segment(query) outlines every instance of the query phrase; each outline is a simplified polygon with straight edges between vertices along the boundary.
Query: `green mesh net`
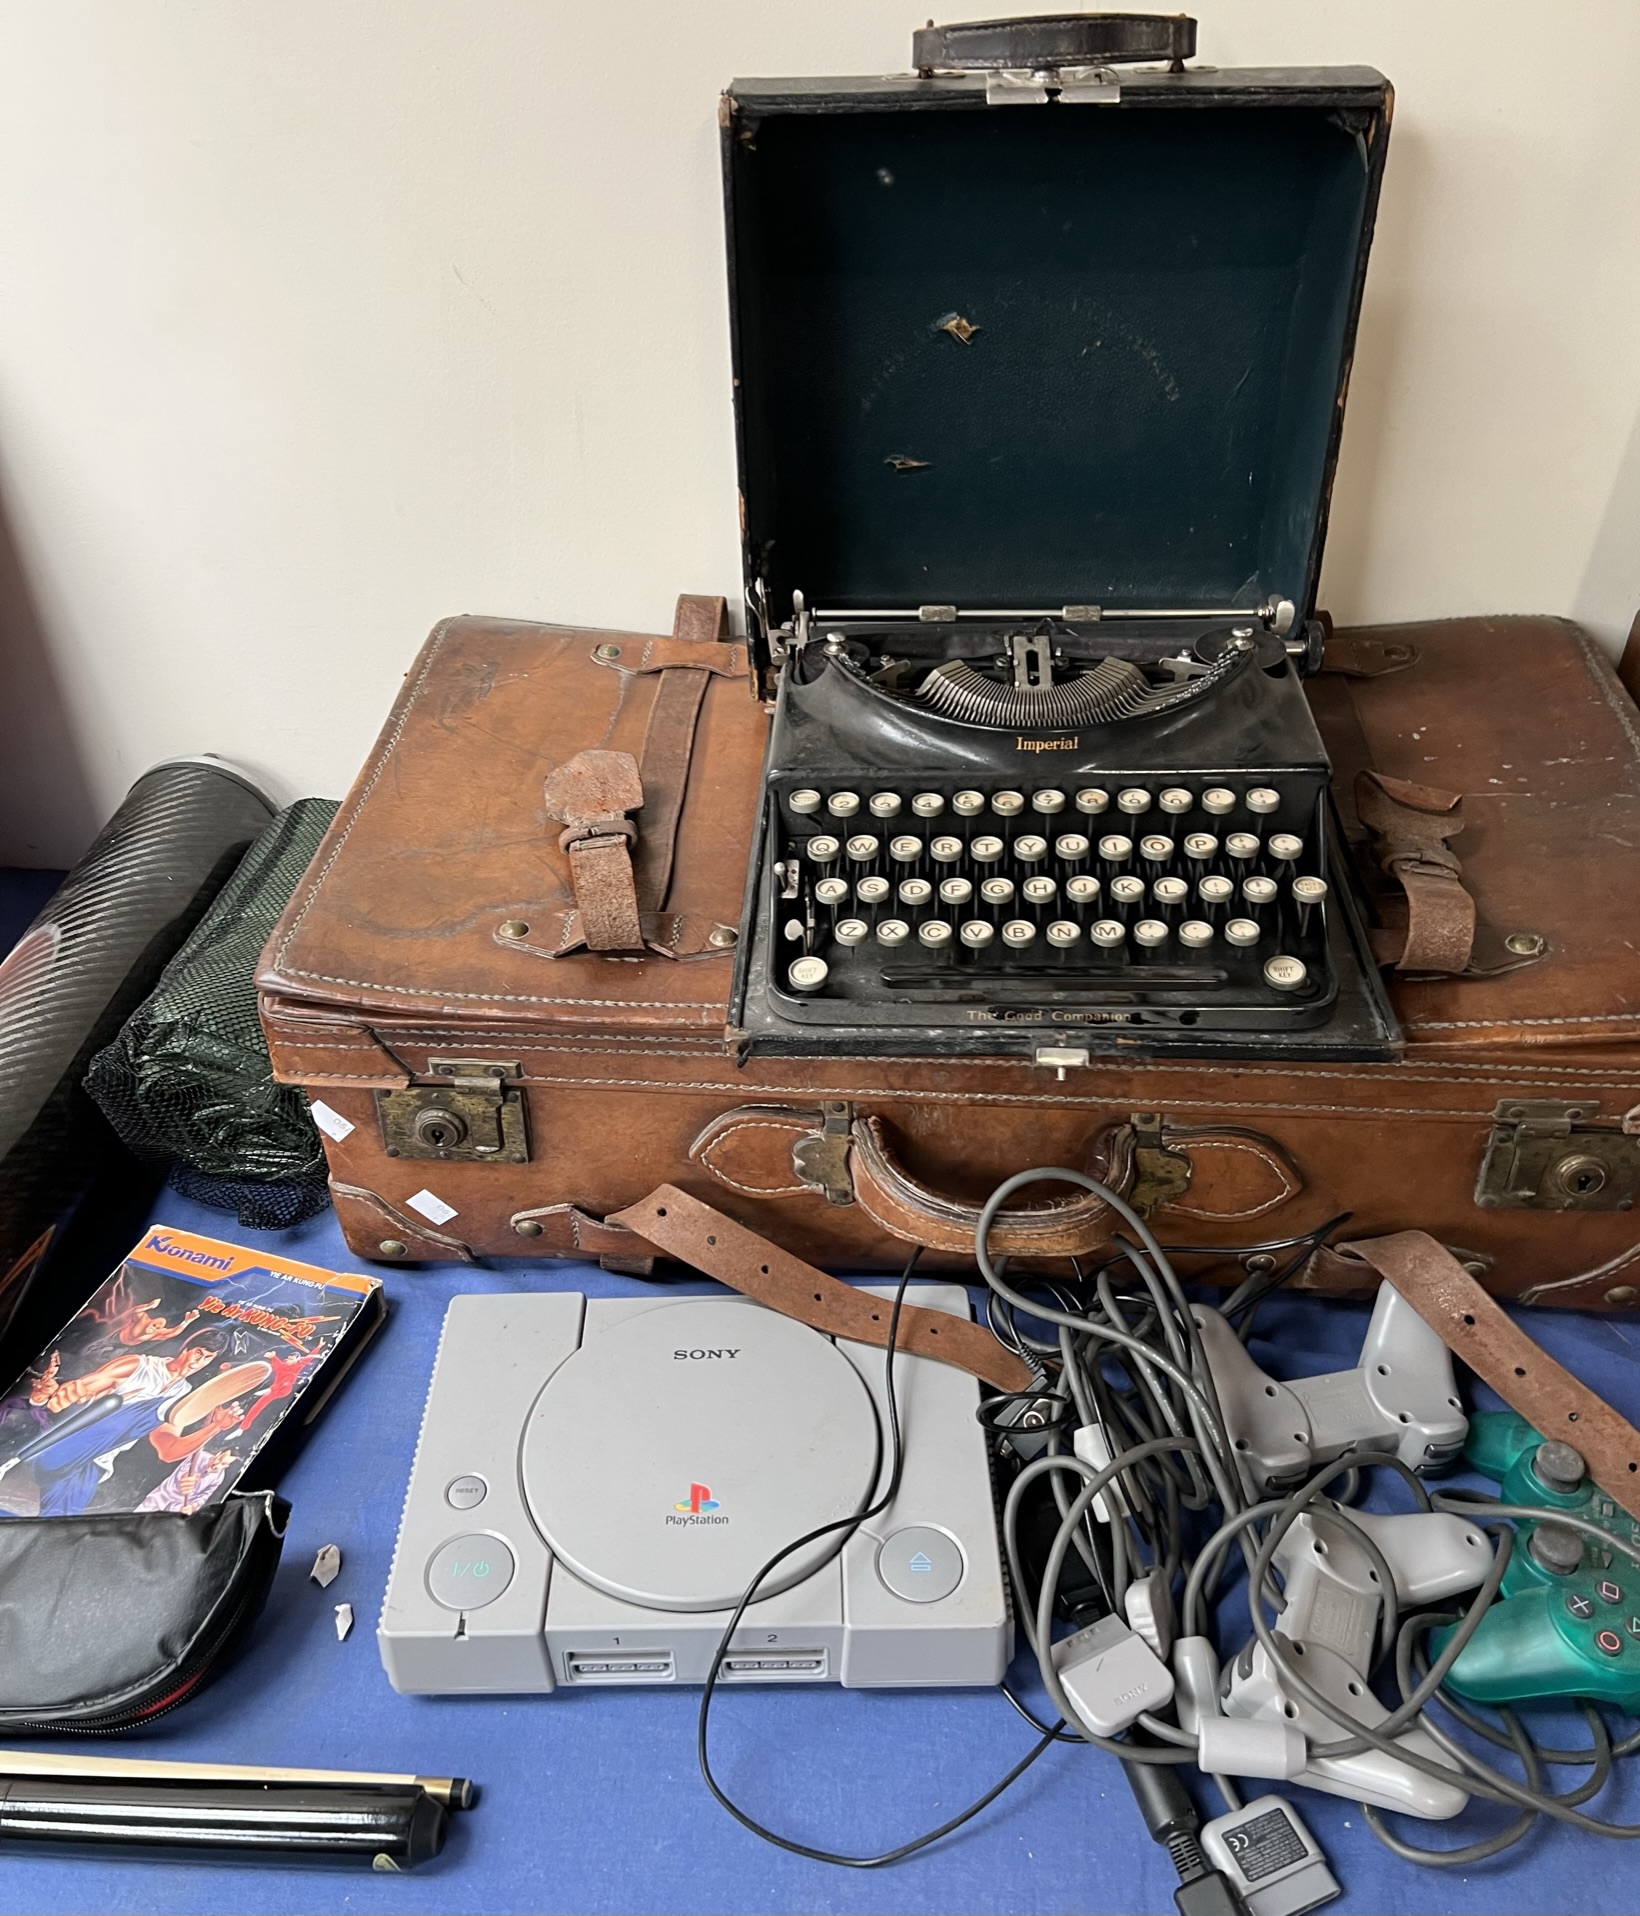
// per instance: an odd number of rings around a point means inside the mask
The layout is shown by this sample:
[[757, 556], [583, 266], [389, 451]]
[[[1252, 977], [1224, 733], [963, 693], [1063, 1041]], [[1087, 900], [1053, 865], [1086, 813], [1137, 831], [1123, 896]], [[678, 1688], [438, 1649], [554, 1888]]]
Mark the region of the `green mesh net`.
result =
[[93, 1058], [84, 1084], [126, 1145], [143, 1158], [173, 1162], [173, 1181], [186, 1195], [237, 1212], [243, 1225], [287, 1225], [322, 1208], [326, 1198], [324, 1152], [301, 1089], [275, 1084], [257, 1009], [254, 976], [262, 949], [337, 809], [334, 801], [305, 798], [279, 813], [249, 849], [201, 922], [111, 1044]]

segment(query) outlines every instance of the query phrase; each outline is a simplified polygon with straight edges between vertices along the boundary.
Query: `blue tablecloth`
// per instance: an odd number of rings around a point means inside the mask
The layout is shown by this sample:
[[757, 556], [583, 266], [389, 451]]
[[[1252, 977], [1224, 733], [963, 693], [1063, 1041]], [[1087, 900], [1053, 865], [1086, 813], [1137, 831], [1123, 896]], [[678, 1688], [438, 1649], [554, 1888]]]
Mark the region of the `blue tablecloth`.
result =
[[[390, 1320], [281, 1486], [294, 1507], [282, 1570], [248, 1653], [209, 1690], [144, 1735], [73, 1746], [207, 1760], [468, 1774], [483, 1786], [481, 1805], [454, 1820], [445, 1855], [413, 1876], [8, 1855], [0, 1891], [4, 1911], [731, 1912], [747, 1911], [1060, 1912], [1172, 1911], [1173, 1871], [1146, 1835], [1115, 1764], [1082, 1748], [1056, 1747], [979, 1820], [925, 1854], [884, 1871], [851, 1872], [784, 1855], [739, 1828], [710, 1800], [695, 1767], [696, 1692], [601, 1691], [518, 1699], [438, 1700], [396, 1696], [381, 1671], [372, 1637], [441, 1319], [452, 1294], [548, 1285], [608, 1295], [649, 1288], [584, 1266], [521, 1263], [491, 1270], [454, 1266], [388, 1272]], [[996, 1693], [861, 1693], [830, 1689], [732, 1693], [713, 1716], [720, 1773], [742, 1801], [786, 1833], [833, 1848], [874, 1852], [938, 1822], [980, 1793], [1030, 1746], [1031, 1732]], [[1640, 1881], [1633, 1852], [1551, 1826], [1495, 1864], [1435, 1873], [1395, 1860], [1368, 1834], [1356, 1805], [1300, 1791], [1294, 1796], [1345, 1888], [1339, 1912], [1635, 1911]], [[1363, 1308], [1284, 1298], [1266, 1307], [1255, 1351], [1276, 1374], [1298, 1375], [1353, 1363], [1367, 1316]], [[1530, 1325], [1552, 1352], [1630, 1415], [1640, 1414], [1640, 1330], [1621, 1321], [1540, 1312]], [[257, 1241], [320, 1266], [354, 1269], [331, 1214]], [[155, 1215], [176, 1226], [233, 1239], [232, 1220], [167, 1195]], [[308, 1581], [315, 1550], [338, 1543], [345, 1567], [328, 1591]], [[337, 1642], [332, 1606], [347, 1600], [358, 1617], [350, 1640]], [[1617, 1804], [1640, 1820], [1640, 1787], [1627, 1786]], [[1014, 1675], [1034, 1698], [1035, 1677], [1019, 1662]], [[1425, 1841], [1440, 1830], [1402, 1824]]]

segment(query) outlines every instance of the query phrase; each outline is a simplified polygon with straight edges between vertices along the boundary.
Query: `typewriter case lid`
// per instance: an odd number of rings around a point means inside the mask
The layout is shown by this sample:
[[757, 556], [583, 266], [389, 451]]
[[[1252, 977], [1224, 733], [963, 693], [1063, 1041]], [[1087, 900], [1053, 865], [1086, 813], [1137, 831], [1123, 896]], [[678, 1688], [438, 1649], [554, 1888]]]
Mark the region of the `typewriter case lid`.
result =
[[1039, 612], [1073, 606], [1188, 612], [1312, 607], [1393, 96], [1372, 68], [1114, 71], [1098, 62], [1193, 50], [1192, 21], [1086, 14], [934, 30], [916, 36], [919, 63], [978, 68], [859, 80], [739, 80], [725, 97], [723, 117], [734, 365], [748, 618], [762, 664], [798, 590], [816, 611], [914, 614], [924, 606]]

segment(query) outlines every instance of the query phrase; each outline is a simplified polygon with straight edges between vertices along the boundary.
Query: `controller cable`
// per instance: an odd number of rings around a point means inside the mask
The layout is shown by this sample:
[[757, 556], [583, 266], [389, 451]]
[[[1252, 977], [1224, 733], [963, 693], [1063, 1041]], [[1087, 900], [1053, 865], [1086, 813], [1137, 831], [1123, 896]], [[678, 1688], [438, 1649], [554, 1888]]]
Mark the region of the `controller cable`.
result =
[[882, 1495], [855, 1514], [811, 1529], [770, 1557], [756, 1573], [737, 1604], [715, 1650], [702, 1693], [697, 1722], [697, 1756], [701, 1775], [716, 1802], [747, 1830], [781, 1850], [815, 1861], [853, 1869], [877, 1869], [900, 1861], [937, 1842], [977, 1816], [1019, 1779], [1055, 1742], [1066, 1740], [1064, 1723], [1046, 1727], [1004, 1686], [1009, 1703], [1041, 1733], [1033, 1747], [981, 1796], [939, 1826], [881, 1853], [864, 1856], [829, 1851], [782, 1835], [763, 1824], [730, 1797], [712, 1770], [708, 1738], [710, 1712], [722, 1665], [745, 1613], [765, 1581], [788, 1558], [820, 1539], [841, 1532], [844, 1546], [863, 1524], [887, 1510], [897, 1494], [903, 1470], [903, 1443], [895, 1384], [895, 1362], [899, 1322], [906, 1289], [921, 1255], [920, 1246], [906, 1263], [896, 1289], [888, 1327], [884, 1365], [884, 1393], [890, 1444], [888, 1481]]

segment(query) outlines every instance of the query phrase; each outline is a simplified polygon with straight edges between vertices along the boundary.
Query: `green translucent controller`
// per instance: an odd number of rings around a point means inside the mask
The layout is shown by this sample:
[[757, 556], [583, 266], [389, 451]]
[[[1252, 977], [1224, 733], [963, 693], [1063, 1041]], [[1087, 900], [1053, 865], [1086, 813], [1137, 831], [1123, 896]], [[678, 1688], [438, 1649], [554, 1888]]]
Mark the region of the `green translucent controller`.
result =
[[[1546, 1521], [1519, 1523], [1515, 1552], [1503, 1579], [1502, 1594], [1458, 1657], [1446, 1681], [1454, 1692], [1475, 1701], [1498, 1704], [1577, 1698], [1608, 1702], [1630, 1714], [1640, 1714], [1640, 1565], [1607, 1544]], [[1464, 1456], [1474, 1467], [1498, 1483], [1502, 1503], [1559, 1509], [1595, 1524], [1612, 1536], [1640, 1546], [1640, 1526], [1592, 1483], [1577, 1452], [1564, 1444], [1546, 1441], [1518, 1414], [1503, 1412], [1474, 1415]], [[1437, 1654], [1452, 1632], [1437, 1631], [1431, 1649]]]

